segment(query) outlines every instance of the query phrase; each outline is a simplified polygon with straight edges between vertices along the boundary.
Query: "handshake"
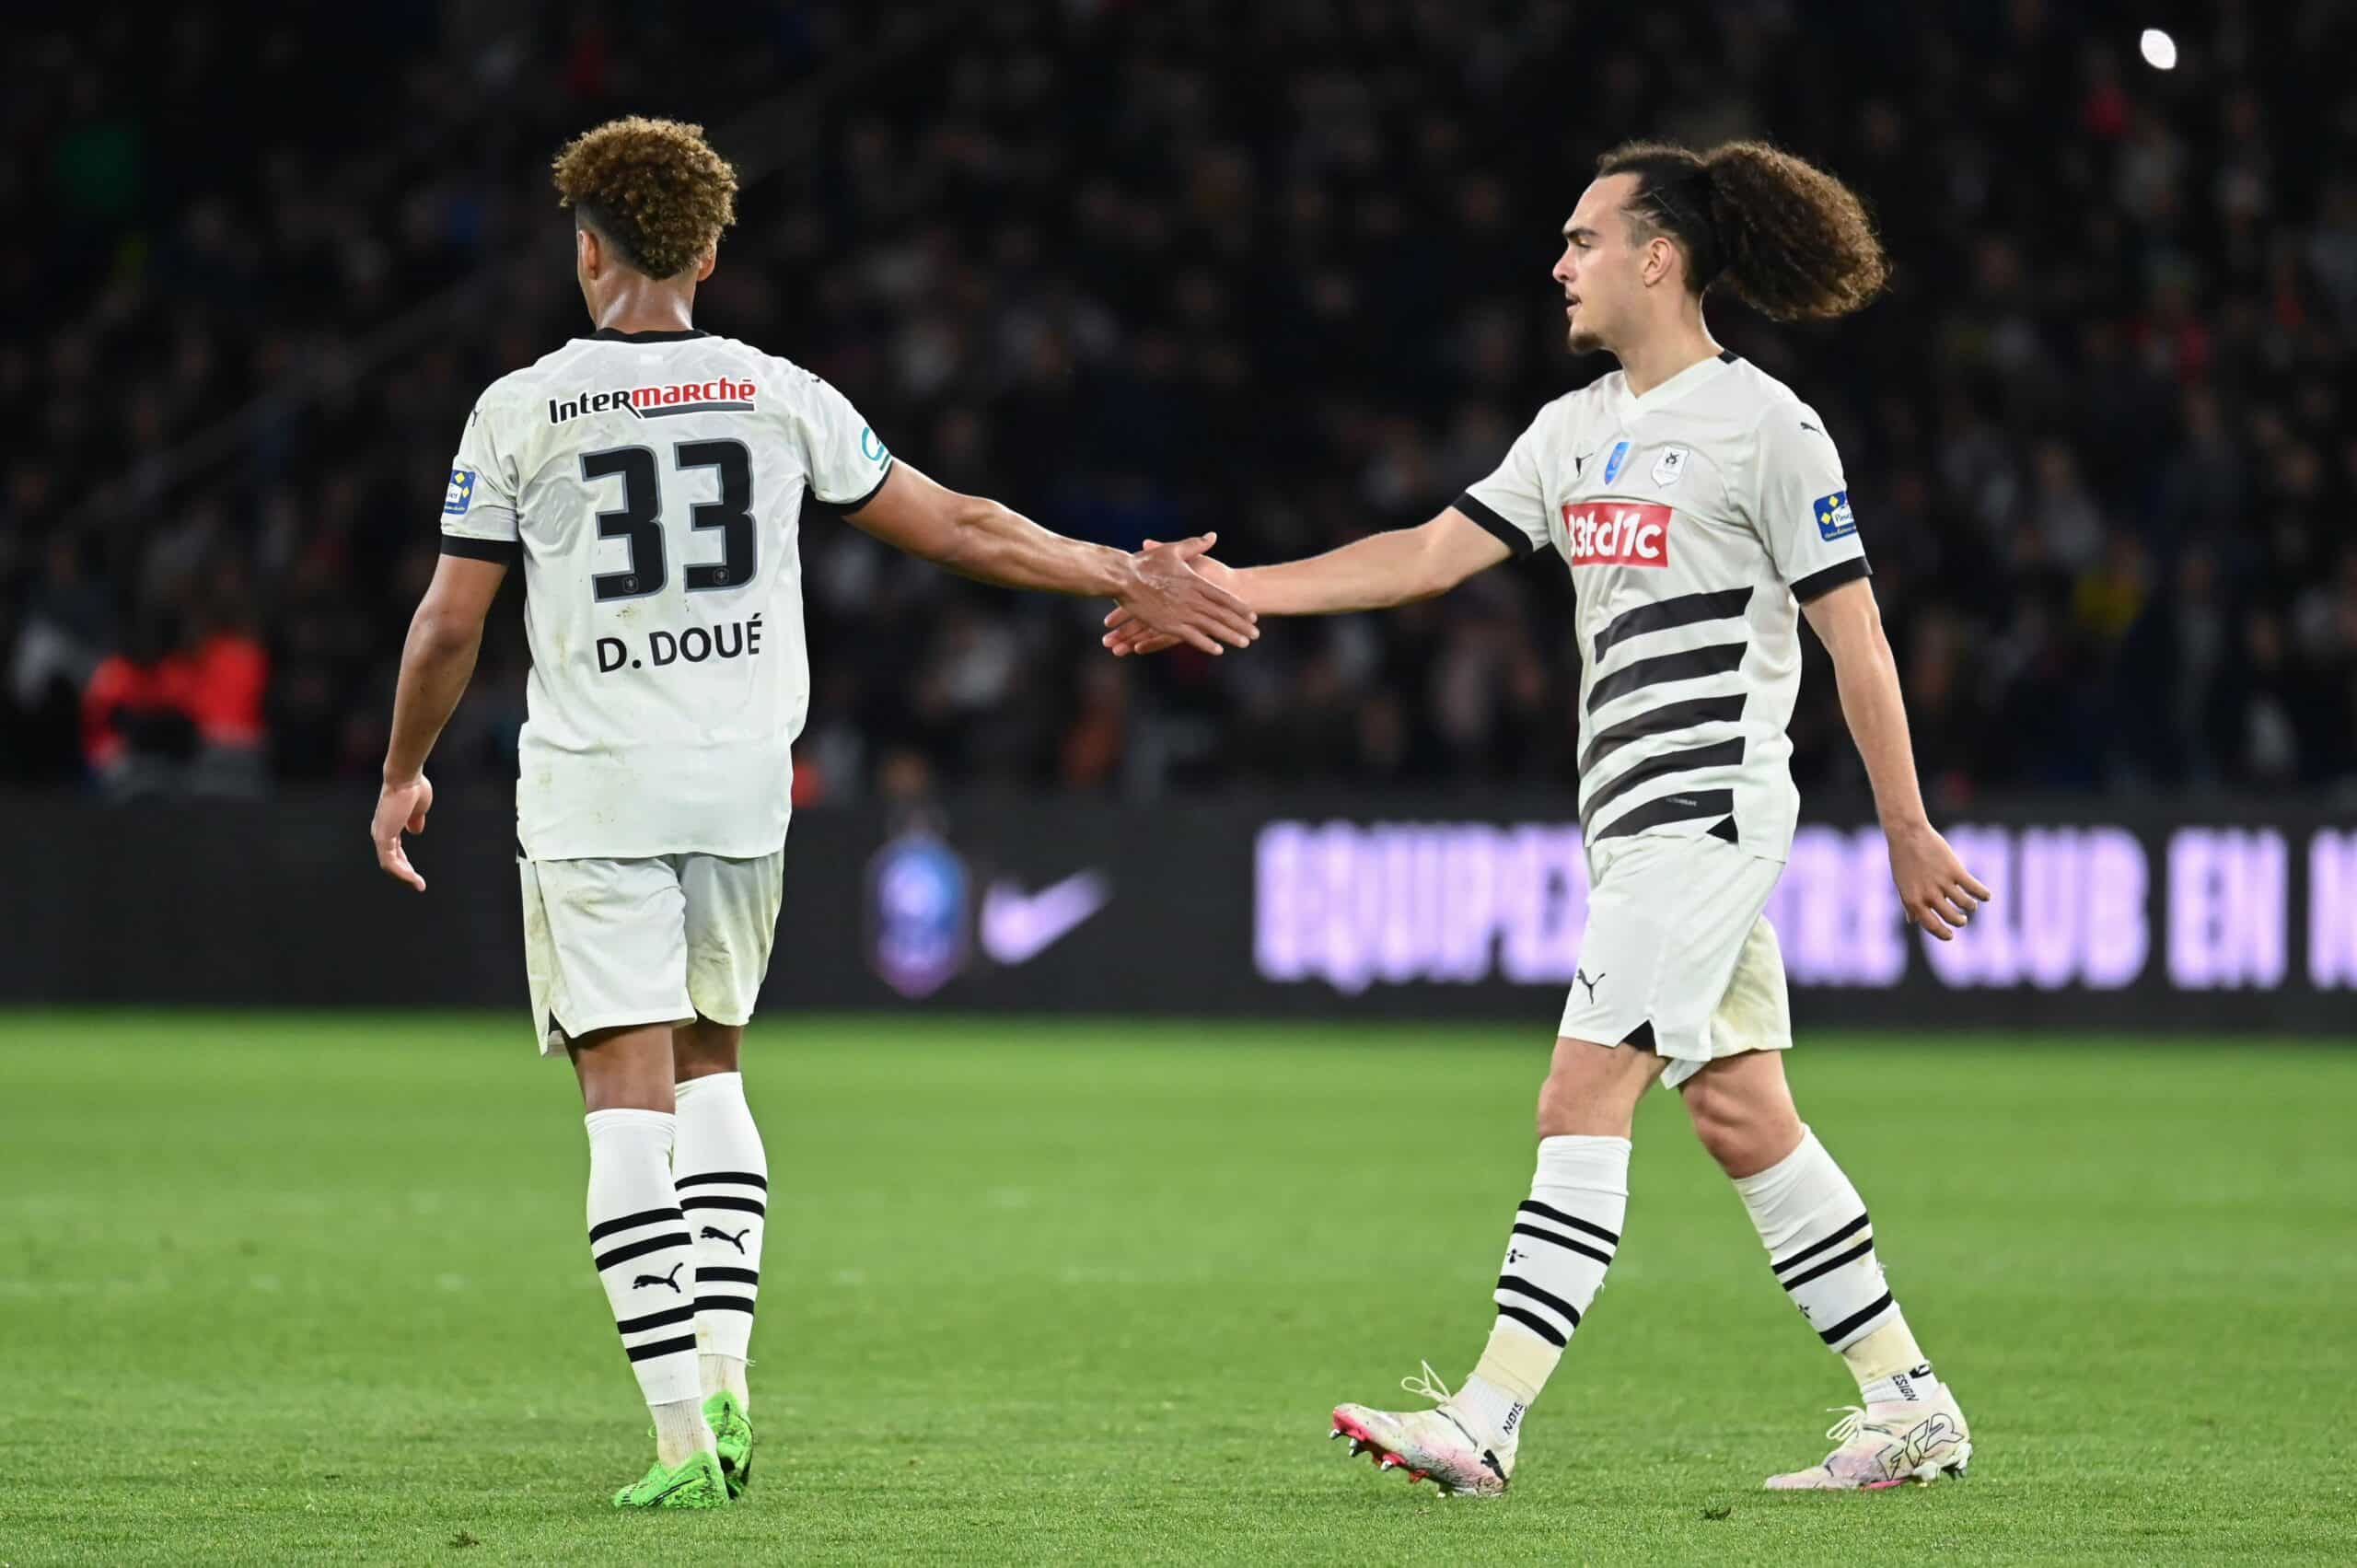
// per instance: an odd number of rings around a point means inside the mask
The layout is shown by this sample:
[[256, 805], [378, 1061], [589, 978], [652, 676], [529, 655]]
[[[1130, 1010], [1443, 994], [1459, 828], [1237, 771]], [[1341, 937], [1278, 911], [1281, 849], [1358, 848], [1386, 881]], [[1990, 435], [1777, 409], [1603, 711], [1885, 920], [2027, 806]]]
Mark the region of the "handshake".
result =
[[1155, 653], [1184, 642], [1212, 656], [1249, 645], [1260, 635], [1257, 612], [1236, 593], [1239, 575], [1206, 553], [1218, 540], [1214, 532], [1169, 544], [1147, 540], [1140, 551], [1128, 558], [1128, 583], [1117, 596], [1118, 607], [1106, 617], [1102, 645], [1117, 657]]

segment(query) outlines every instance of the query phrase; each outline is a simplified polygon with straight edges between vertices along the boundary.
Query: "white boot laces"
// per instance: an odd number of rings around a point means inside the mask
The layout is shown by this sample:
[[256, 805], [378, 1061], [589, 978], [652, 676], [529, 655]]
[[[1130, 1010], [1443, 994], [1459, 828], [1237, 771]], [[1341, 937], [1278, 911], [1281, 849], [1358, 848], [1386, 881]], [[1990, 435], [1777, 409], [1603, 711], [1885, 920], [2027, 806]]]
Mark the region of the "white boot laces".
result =
[[1436, 1404], [1447, 1404], [1454, 1396], [1428, 1362], [1423, 1361], [1421, 1375], [1403, 1377], [1400, 1385], [1403, 1389], [1420, 1398], [1430, 1400]]

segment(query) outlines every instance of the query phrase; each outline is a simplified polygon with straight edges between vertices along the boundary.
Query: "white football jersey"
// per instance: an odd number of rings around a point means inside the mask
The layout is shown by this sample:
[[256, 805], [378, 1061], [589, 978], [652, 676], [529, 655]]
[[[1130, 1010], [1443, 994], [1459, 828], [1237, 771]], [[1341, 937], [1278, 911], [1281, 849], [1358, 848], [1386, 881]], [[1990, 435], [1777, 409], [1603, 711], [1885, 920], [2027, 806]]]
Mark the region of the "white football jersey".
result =
[[1588, 843], [1640, 833], [1719, 837], [1771, 860], [1787, 857], [1798, 814], [1787, 733], [1802, 670], [1798, 604], [1869, 573], [1836, 448], [1818, 416], [1782, 383], [1730, 353], [1705, 360], [1636, 397], [1618, 369], [1545, 406], [1497, 469], [1454, 504], [1522, 555], [1551, 543], [1569, 565], [1581, 659], [1579, 817]]
[[803, 495], [851, 508], [875, 494], [893, 459], [849, 401], [815, 374], [734, 340], [690, 331], [624, 334], [610, 330], [578, 340], [491, 385], [470, 415], [453, 464], [441, 519], [444, 552], [523, 563], [530, 668], [517, 798], [519, 844], [530, 859], [636, 858], [694, 852], [738, 858], [767, 855], [784, 843], [790, 813], [791, 746], [806, 721], [809, 687], [796, 539]]

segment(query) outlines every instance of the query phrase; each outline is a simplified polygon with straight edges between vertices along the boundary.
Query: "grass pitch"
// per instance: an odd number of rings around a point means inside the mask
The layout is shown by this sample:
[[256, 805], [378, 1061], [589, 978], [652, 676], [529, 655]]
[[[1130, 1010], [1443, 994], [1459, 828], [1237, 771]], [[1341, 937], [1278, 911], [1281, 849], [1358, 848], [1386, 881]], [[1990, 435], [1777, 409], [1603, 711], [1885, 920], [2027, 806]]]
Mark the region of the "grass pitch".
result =
[[1323, 1440], [1333, 1401], [1386, 1399], [1424, 1356], [1454, 1381], [1479, 1351], [1504, 1225], [1529, 1176], [1529, 1105], [1548, 1045], [1541, 1030], [776, 1018], [757, 1027], [749, 1078], [772, 1153], [772, 1204], [753, 1389], [763, 1446], [753, 1493], [722, 1515], [617, 1517], [603, 1497], [644, 1467], [650, 1445], [585, 1250], [580, 1122], [567, 1070], [533, 1062], [521, 1018], [77, 1015], [0, 1017], [0, 1562], [1413, 1562], [2346, 1560], [2357, 1552], [2357, 1467], [2349, 1435], [2357, 1313], [2357, 1050], [2052, 1040], [1811, 1040], [1790, 1063], [1805, 1112], [1866, 1192], [1895, 1289], [1975, 1422], [1971, 1479], [1878, 1495], [1764, 1496], [1759, 1479], [1821, 1457], [1820, 1429], [1852, 1390], [1775, 1287], [1738, 1203], [1659, 1093], [1641, 1115], [1626, 1246], [1529, 1432], [1513, 1493], [1501, 1503], [1442, 1502]]

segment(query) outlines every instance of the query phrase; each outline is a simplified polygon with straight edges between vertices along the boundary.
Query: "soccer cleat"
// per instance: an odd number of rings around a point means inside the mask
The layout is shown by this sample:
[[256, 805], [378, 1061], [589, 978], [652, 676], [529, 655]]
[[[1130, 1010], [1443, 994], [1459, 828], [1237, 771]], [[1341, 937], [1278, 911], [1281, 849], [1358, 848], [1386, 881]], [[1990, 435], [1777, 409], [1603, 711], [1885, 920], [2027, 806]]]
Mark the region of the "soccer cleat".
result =
[[717, 1458], [713, 1453], [699, 1451], [677, 1467], [665, 1468], [658, 1459], [640, 1481], [615, 1493], [611, 1504], [618, 1509], [726, 1507], [731, 1496]]
[[724, 1390], [708, 1397], [702, 1407], [705, 1419], [714, 1432], [720, 1467], [730, 1498], [737, 1498], [749, 1486], [755, 1436], [746, 1408], [733, 1395]]
[[1402, 1379], [1402, 1388], [1439, 1402], [1434, 1410], [1401, 1412], [1377, 1411], [1352, 1402], [1334, 1409], [1330, 1438], [1349, 1438], [1352, 1457], [1369, 1452], [1377, 1469], [1404, 1469], [1411, 1484], [1430, 1477], [1444, 1493], [1488, 1497], [1499, 1495], [1507, 1488], [1515, 1450], [1480, 1434], [1475, 1423], [1451, 1407], [1451, 1395], [1426, 1363], [1422, 1376]]
[[1863, 1408], [1850, 1406], [1826, 1435], [1838, 1446], [1821, 1464], [1810, 1469], [1769, 1478], [1764, 1486], [1770, 1490], [1882, 1490], [1913, 1481], [1926, 1485], [1945, 1476], [1963, 1478], [1973, 1451], [1968, 1424], [1952, 1393], [1942, 1384], [1934, 1399], [1924, 1401], [1891, 1401]]

